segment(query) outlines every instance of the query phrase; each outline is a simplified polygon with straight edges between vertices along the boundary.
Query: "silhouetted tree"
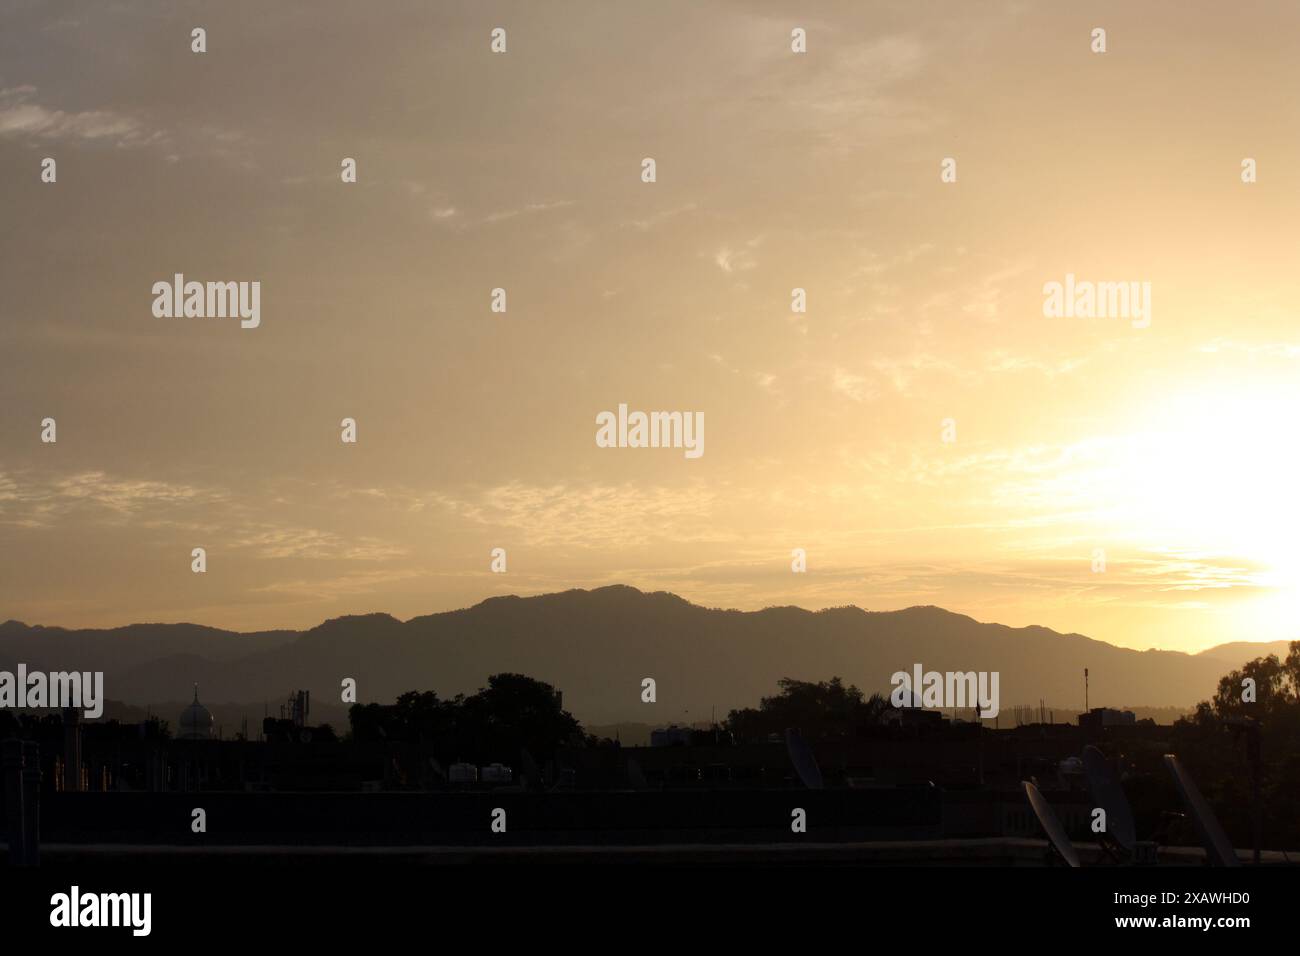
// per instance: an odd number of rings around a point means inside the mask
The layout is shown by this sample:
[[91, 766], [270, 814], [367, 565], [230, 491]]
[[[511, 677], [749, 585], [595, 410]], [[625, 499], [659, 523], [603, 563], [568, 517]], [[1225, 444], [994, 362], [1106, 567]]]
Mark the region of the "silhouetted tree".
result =
[[526, 748], [538, 760], [550, 757], [561, 744], [583, 741], [580, 723], [561, 707], [559, 695], [551, 685], [519, 674], [504, 673], [489, 677], [488, 686], [460, 703], [455, 716], [457, 738], [476, 740], [482, 750], [501, 760], [517, 760], [521, 748]]
[[739, 740], [753, 741], [784, 732], [785, 728], [797, 728], [806, 739], [814, 740], [854, 735], [866, 728], [879, 725], [889, 706], [888, 701], [876, 693], [865, 699], [863, 692], [853, 685], [845, 686], [838, 676], [830, 680], [815, 683], [783, 678], [778, 683], [781, 693], [775, 696], [762, 698], [759, 707], [731, 711], [725, 723], [726, 728]]
[[487, 687], [468, 697], [460, 695], [449, 701], [442, 700], [432, 691], [411, 691], [400, 695], [394, 705], [356, 704], [349, 711], [353, 740], [363, 743], [384, 742], [418, 744], [434, 749], [450, 759], [499, 760], [513, 765], [518, 762], [522, 748], [528, 750], [536, 760], [544, 760], [563, 744], [585, 742], [579, 722], [560, 706], [559, 695], [552, 686], [519, 674], [506, 673], [490, 676]]
[[[1300, 789], [1300, 641], [1291, 642], [1285, 661], [1274, 655], [1257, 658], [1221, 678], [1211, 701], [1201, 701], [1192, 714], [1175, 722], [1172, 741], [1233, 841], [1239, 846], [1247, 845], [1250, 835], [1249, 766], [1244, 735], [1234, 730], [1234, 722], [1246, 718], [1258, 721], [1262, 731], [1262, 793], [1265, 846], [1300, 847], [1300, 815], [1295, 798]], [[1248, 677], [1255, 681], [1255, 702], [1243, 701], [1243, 681]]]

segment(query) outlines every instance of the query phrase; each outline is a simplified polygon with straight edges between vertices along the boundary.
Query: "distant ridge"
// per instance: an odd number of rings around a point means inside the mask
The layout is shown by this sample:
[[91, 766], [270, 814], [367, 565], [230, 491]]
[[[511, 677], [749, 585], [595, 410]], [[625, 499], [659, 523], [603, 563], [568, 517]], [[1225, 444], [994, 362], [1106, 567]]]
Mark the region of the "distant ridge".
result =
[[[185, 690], [197, 681], [207, 699], [227, 701], [279, 701], [293, 688], [311, 689], [314, 700], [337, 702], [342, 679], [356, 678], [360, 700], [390, 701], [406, 689], [434, 690], [444, 697], [476, 691], [491, 673], [514, 670], [552, 683], [564, 692], [565, 707], [587, 722], [684, 723], [757, 703], [784, 676], [815, 681], [837, 675], [869, 692], [890, 690], [890, 674], [919, 663], [932, 670], [999, 670], [1002, 707], [1045, 701], [1063, 711], [1082, 709], [1082, 670], [1089, 667], [1091, 705], [1189, 706], [1212, 695], [1219, 677], [1252, 657], [1277, 651], [1277, 645], [1229, 644], [1198, 654], [1121, 648], [1074, 633], [1062, 634], [1043, 627], [1009, 628], [927, 605], [892, 611], [867, 611], [852, 605], [815, 611], [789, 606], [743, 611], [704, 608], [668, 592], [617, 585], [528, 596], [493, 596], [467, 608], [401, 620], [380, 612], [336, 617], [306, 631], [270, 631], [242, 634], [191, 624], [141, 624], [102, 630], [73, 630], [8, 621], [0, 627], [0, 669], [20, 662], [45, 670], [103, 670], [106, 696], [135, 705], [185, 698]], [[645, 676], [657, 680], [656, 704], [640, 703], [640, 684]]]
[[1273, 642], [1233, 642], [1215, 646], [1199, 652], [1198, 656], [1216, 659], [1231, 663], [1235, 669], [1248, 660], [1275, 654], [1280, 660], [1285, 660], [1289, 650], [1289, 641], [1275, 641]]

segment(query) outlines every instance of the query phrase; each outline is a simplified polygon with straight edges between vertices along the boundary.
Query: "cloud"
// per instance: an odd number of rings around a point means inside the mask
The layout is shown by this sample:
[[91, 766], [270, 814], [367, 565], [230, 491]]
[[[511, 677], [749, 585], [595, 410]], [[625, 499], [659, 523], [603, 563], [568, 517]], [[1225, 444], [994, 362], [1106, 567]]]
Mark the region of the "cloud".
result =
[[1197, 351], [1209, 354], [1224, 352], [1241, 352], [1252, 356], [1259, 355], [1288, 359], [1300, 358], [1300, 344], [1289, 342], [1270, 342], [1250, 343], [1224, 338], [1217, 338], [1198, 347]]
[[219, 541], [223, 548], [253, 550], [259, 558], [363, 561], [368, 562], [391, 560], [407, 555], [407, 549], [372, 536], [352, 536], [282, 520], [277, 516], [286, 499], [274, 494], [258, 495], [253, 500], [267, 502], [277, 514], [270, 514], [223, 489], [185, 483], [117, 477], [96, 470], [48, 480], [43, 484], [21, 482], [17, 477], [0, 472], [0, 524], [31, 529], [48, 529], [64, 521], [132, 528], [169, 528], [202, 533], [207, 541]]
[[104, 517], [111, 521], [138, 516], [147, 511], [152, 519], [158, 517], [163, 510], [173, 506], [212, 503], [223, 497], [220, 493], [186, 484], [149, 480], [115, 478], [98, 470], [50, 480], [44, 485], [20, 481], [20, 477], [0, 473], [0, 523], [30, 528], [47, 527], [76, 509], [87, 507], [105, 512]]
[[894, 389], [903, 396], [911, 396], [910, 388], [915, 378], [922, 373], [935, 371], [956, 374], [958, 369], [950, 362], [930, 354], [920, 353], [905, 357], [873, 359], [870, 364], [872, 369], [889, 380]]
[[283, 526], [246, 534], [230, 543], [233, 548], [251, 548], [257, 550], [259, 556], [268, 559], [301, 558], [320, 560], [383, 561], [398, 558], [407, 554], [407, 550], [372, 537], [349, 539], [332, 532], [310, 528]]
[[[754, 99], [783, 105], [785, 127], [805, 133], [839, 150], [878, 145], [883, 136], [924, 131], [941, 122], [932, 109], [923, 111], [897, 92], [904, 83], [920, 74], [930, 56], [918, 38], [905, 34], [889, 34], [854, 43], [839, 42], [815, 58], [809, 53], [809, 69], [799, 74], [773, 68], [770, 58], [788, 56], [781, 47], [773, 46], [769, 57], [752, 65], [753, 73], [746, 85]], [[773, 31], [776, 26], [767, 20], [761, 24], [764, 34]], [[821, 36], [828, 36], [833, 28], [828, 28]], [[814, 32], [812, 43], [819, 42]]]
[[648, 231], [671, 218], [697, 210], [697, 204], [692, 202], [675, 207], [663, 210], [644, 219], [635, 219], [623, 224], [639, 231]]
[[563, 208], [574, 205], [574, 200], [558, 200], [529, 203], [521, 207], [510, 209], [489, 214], [482, 220], [486, 224], [493, 224], [504, 221], [523, 215], [528, 215]]
[[415, 499], [411, 510], [439, 509], [473, 523], [511, 530], [529, 546], [617, 549], [640, 546], [656, 541], [688, 542], [720, 539], [731, 536], [712, 527], [711, 517], [718, 495], [699, 482], [683, 487], [650, 486], [628, 483], [617, 485], [595, 483], [584, 485], [565, 483], [541, 485], [517, 481], [473, 492], [457, 494], [435, 493]]
[[986, 371], [996, 373], [1018, 371], [1036, 371], [1049, 378], [1053, 378], [1074, 372], [1089, 361], [1089, 357], [1073, 357], [1055, 360], [1039, 359], [1024, 355], [1016, 355], [1001, 349], [995, 349], [986, 354], [984, 367]]
[[874, 251], [867, 253], [867, 261], [852, 271], [851, 276], [878, 277], [909, 265], [937, 248], [933, 243], [925, 242], [911, 247], [898, 254], [887, 256], [882, 256]]
[[70, 112], [49, 109], [33, 101], [37, 92], [36, 86], [24, 85], [0, 90], [0, 136], [18, 137], [44, 141], [67, 140], [88, 142], [105, 141], [117, 146], [142, 146], [164, 138], [161, 132], [148, 129], [142, 122], [132, 117], [109, 110]]
[[852, 373], [842, 368], [836, 367], [831, 373], [831, 387], [835, 392], [856, 402], [862, 403], [874, 398], [876, 394], [865, 376]]
[[758, 236], [744, 243], [744, 248], [734, 249], [729, 245], [724, 245], [715, 252], [713, 258], [716, 265], [725, 273], [732, 273], [752, 270], [758, 266], [752, 254], [751, 250], [757, 247], [762, 241], [762, 237]]

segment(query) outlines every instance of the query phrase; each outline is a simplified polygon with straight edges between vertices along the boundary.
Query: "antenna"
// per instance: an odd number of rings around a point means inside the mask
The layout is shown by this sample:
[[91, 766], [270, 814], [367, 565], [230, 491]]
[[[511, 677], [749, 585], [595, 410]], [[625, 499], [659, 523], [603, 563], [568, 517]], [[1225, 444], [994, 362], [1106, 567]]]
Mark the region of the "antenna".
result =
[[1084, 667], [1085, 689], [1085, 713], [1089, 711], [1088, 693], [1089, 673], [1088, 668]]
[[1081, 865], [1076, 851], [1065, 830], [1055, 812], [1034, 783], [1022, 780], [1023, 787], [1032, 809], [1053, 848], [1069, 867], [1077, 868]]
[[811, 749], [796, 730], [789, 728], [786, 731], [786, 739], [787, 751], [798, 775], [805, 787], [814, 790], [820, 790], [824, 788], [822, 775]]
[[1088, 744], [1083, 751], [1083, 763], [1092, 799], [1106, 812], [1106, 835], [1128, 853], [1132, 854], [1136, 844], [1136, 831], [1131, 807], [1117, 778], [1103, 754], [1097, 747]]
[[1240, 867], [1240, 861], [1213, 813], [1191, 777], [1182, 766], [1177, 756], [1173, 754], [1165, 754], [1164, 761], [1195, 824], [1210, 863], [1215, 866], [1226, 867]]

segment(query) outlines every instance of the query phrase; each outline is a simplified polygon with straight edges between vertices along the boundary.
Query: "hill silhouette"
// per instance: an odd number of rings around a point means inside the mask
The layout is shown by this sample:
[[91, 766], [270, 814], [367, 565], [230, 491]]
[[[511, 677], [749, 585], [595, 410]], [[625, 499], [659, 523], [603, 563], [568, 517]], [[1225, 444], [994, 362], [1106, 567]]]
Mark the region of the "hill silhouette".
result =
[[[837, 675], [867, 691], [890, 691], [890, 675], [920, 662], [927, 670], [999, 670], [1002, 708], [1046, 700], [1049, 707], [1081, 709], [1083, 667], [1091, 669], [1091, 706], [1189, 706], [1211, 695], [1221, 674], [1268, 650], [1257, 644], [1224, 645], [1199, 655], [1157, 650], [1137, 651], [1041, 627], [1010, 628], [929, 606], [874, 613], [852, 606], [815, 611], [787, 606], [748, 612], [704, 608], [672, 594], [619, 585], [525, 597], [493, 597], [472, 607], [400, 621], [385, 613], [334, 618], [304, 632], [276, 631], [243, 634], [188, 624], [141, 624], [106, 630], [71, 630], [10, 622], [0, 625], [0, 667], [11, 669], [18, 661], [42, 670], [103, 670], [106, 696], [135, 705], [182, 699], [192, 683], [198, 682], [206, 699], [225, 701], [277, 701], [293, 688], [307, 688], [320, 703], [337, 702], [342, 678], [356, 678], [360, 701], [390, 701], [405, 690], [430, 689], [445, 697], [478, 691], [490, 673], [524, 673], [562, 689], [565, 707], [585, 722], [639, 721], [656, 724], [705, 720], [714, 706], [719, 716], [773, 693], [781, 676], [815, 680]], [[641, 680], [649, 676], [657, 681], [657, 703], [640, 702]]]

